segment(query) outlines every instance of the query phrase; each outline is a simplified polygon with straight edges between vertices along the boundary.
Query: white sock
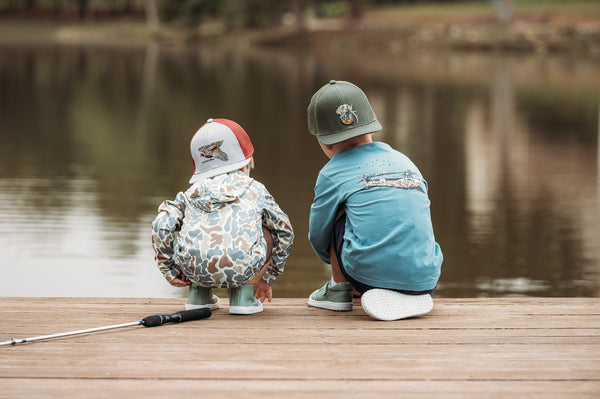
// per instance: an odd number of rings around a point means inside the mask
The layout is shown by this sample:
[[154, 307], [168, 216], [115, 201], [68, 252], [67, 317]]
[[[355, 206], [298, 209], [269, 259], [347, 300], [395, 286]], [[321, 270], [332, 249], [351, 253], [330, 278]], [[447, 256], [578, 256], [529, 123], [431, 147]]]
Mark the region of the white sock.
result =
[[332, 275], [329, 286], [332, 287], [333, 287], [337, 284], [334, 280]]

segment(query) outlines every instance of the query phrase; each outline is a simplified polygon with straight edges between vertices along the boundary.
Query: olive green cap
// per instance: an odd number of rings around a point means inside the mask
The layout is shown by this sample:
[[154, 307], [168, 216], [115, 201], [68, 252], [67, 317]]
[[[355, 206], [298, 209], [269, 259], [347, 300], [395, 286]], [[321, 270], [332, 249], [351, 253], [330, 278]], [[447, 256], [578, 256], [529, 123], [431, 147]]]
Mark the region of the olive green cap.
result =
[[320, 142], [327, 145], [338, 143], [360, 135], [379, 131], [383, 128], [376, 117], [364, 92], [354, 84], [344, 81], [331, 80], [314, 94], [307, 109], [308, 117], [308, 129], [311, 134], [315, 135]]

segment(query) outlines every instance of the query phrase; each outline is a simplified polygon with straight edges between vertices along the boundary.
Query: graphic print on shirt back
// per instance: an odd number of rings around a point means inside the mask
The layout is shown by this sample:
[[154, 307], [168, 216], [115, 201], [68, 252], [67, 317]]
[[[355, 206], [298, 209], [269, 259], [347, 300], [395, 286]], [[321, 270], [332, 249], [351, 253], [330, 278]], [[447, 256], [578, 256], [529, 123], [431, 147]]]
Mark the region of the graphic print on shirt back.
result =
[[393, 187], [407, 189], [417, 189], [425, 193], [424, 182], [417, 174], [409, 170], [405, 170], [401, 172], [394, 172], [390, 171], [364, 175], [359, 182], [363, 184], [363, 188], [380, 187]]

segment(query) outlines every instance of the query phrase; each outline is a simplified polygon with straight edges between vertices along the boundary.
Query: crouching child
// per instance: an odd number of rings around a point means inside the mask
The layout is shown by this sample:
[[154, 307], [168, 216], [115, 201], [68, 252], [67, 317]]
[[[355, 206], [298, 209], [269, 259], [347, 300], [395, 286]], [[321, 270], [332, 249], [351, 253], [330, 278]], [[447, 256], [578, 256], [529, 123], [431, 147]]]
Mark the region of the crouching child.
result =
[[254, 148], [245, 130], [236, 122], [225, 119], [209, 119], [195, 134], [191, 140], [190, 149], [194, 165], [194, 173], [190, 181], [191, 186], [185, 192], [179, 192], [174, 200], [168, 200], [159, 205], [158, 214], [152, 225], [152, 242], [158, 267], [168, 282], [175, 287], [190, 287], [185, 309], [205, 308], [216, 309], [220, 306], [220, 299], [212, 293], [212, 288], [228, 288], [229, 314], [251, 314], [263, 311], [263, 301], [272, 299], [272, 286], [279, 274], [283, 272], [285, 262], [291, 251], [294, 235], [289, 218], [280, 208], [264, 185], [249, 176], [253, 160]]

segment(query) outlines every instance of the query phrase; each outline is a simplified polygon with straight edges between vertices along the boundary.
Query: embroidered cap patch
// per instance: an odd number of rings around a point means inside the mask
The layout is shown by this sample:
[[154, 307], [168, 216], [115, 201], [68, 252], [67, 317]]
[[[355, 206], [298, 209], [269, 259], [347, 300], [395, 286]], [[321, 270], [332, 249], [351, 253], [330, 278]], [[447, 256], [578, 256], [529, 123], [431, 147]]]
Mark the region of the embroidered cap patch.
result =
[[358, 116], [352, 105], [345, 104], [341, 104], [337, 109], [336, 112], [340, 117], [341, 122], [345, 125], [350, 125], [356, 121], [357, 123], [358, 121]]
[[208, 160], [215, 158], [219, 159], [226, 162], [229, 158], [227, 154], [219, 148], [223, 145], [223, 139], [204, 146], [199, 147], [198, 150], [200, 153], [200, 155]]

